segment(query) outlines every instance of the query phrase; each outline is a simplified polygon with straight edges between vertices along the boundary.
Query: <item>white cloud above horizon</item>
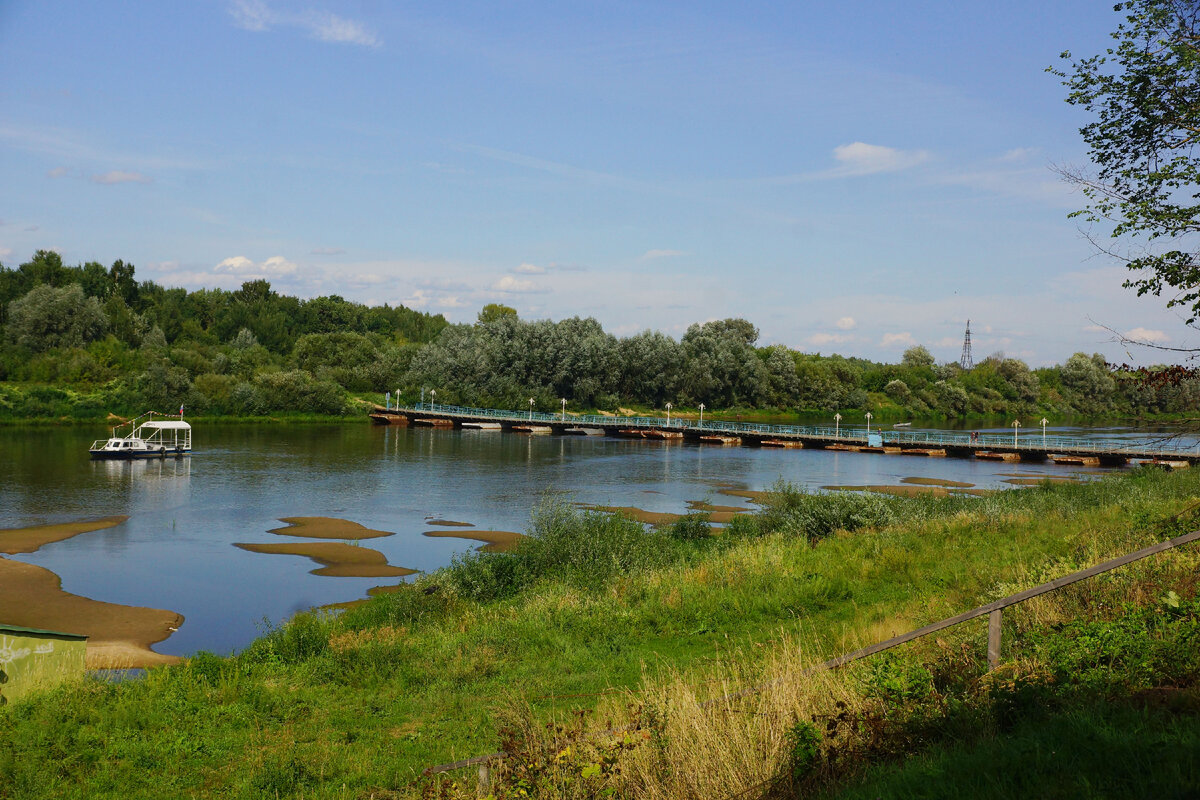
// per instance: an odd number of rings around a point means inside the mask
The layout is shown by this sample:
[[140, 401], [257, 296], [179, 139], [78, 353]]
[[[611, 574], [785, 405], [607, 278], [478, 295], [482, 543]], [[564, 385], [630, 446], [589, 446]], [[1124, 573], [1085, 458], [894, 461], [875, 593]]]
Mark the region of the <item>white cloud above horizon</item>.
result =
[[491, 285], [491, 290], [504, 293], [533, 293], [541, 291], [533, 281], [515, 278], [511, 275], [505, 275]]
[[1140, 343], [1163, 344], [1168, 342], [1172, 339], [1165, 331], [1141, 327], [1137, 327], [1122, 333], [1123, 337], [1135, 343]]
[[675, 257], [685, 255], [684, 251], [669, 249], [652, 249], [645, 252], [640, 258], [646, 260]]
[[856, 321], [853, 317], [845, 316], [838, 319], [835, 324], [838, 329], [843, 330], [853, 330], [857, 325]]
[[332, 13], [312, 10], [299, 13], [287, 13], [273, 10], [262, 0], [233, 0], [229, 7], [229, 12], [236, 26], [244, 30], [254, 32], [266, 32], [276, 27], [288, 27], [301, 29], [314, 39], [325, 42], [357, 45], [374, 48], [379, 47], [382, 43], [379, 37], [362, 23], [338, 16]]
[[276, 276], [293, 275], [297, 270], [297, 265], [281, 256], [273, 256], [258, 264], [245, 256], [233, 256], [223, 260], [214, 267], [214, 272], [229, 274], [251, 278], [262, 278]]
[[147, 184], [152, 182], [148, 176], [136, 171], [112, 170], [105, 173], [91, 175], [89, 180], [94, 183], [104, 185], [114, 185], [126, 183], [134, 183]]
[[908, 347], [916, 345], [916, 340], [910, 332], [905, 331], [897, 333], [885, 333], [880, 340], [880, 346], [893, 348], [900, 346]]
[[547, 269], [530, 263], [522, 263], [513, 269], [513, 272], [521, 274], [545, 274]]

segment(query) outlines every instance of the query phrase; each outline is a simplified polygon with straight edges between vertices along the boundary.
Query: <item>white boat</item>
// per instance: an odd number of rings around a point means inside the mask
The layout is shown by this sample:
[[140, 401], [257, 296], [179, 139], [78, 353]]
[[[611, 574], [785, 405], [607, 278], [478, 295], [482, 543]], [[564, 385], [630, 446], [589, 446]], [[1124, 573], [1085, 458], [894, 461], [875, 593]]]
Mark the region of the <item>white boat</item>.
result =
[[191, 453], [191, 426], [181, 419], [149, 420], [138, 424], [138, 420], [148, 416], [152, 417], [154, 412], [149, 412], [129, 422], [130, 432], [124, 436], [117, 435], [120, 427], [114, 428], [112, 436], [106, 440], [96, 440], [88, 450], [93, 460], [126, 460], [185, 455]]

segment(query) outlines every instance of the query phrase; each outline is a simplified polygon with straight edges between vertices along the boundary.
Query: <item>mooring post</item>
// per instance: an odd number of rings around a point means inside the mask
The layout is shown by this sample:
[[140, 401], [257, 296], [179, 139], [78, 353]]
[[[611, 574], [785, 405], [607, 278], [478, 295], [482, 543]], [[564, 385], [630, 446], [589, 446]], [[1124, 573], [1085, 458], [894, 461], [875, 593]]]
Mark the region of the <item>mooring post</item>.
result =
[[1001, 649], [1001, 632], [1002, 610], [997, 609], [989, 613], [987, 658], [989, 670], [993, 670], [997, 667], [1000, 659]]

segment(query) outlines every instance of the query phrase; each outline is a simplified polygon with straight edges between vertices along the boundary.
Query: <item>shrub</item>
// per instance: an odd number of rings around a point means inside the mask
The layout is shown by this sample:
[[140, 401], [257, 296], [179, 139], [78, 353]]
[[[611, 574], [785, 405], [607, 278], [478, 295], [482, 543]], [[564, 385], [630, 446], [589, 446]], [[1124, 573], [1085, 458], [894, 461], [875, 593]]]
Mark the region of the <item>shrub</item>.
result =
[[869, 493], [838, 492], [826, 494], [812, 494], [780, 480], [768, 494], [767, 504], [761, 515], [759, 524], [763, 531], [808, 538], [811, 542], [823, 538], [838, 530], [854, 531], [866, 527], [880, 527], [895, 520], [892, 499]]

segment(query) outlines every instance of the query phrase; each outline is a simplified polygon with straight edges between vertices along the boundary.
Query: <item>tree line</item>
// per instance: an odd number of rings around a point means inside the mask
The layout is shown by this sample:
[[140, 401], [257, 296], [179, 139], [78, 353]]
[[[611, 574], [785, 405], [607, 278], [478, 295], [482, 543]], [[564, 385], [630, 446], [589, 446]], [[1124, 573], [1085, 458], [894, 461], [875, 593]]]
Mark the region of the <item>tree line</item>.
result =
[[392, 305], [369, 307], [333, 295], [305, 300], [277, 294], [266, 280], [246, 281], [238, 291], [166, 289], [151, 281], [136, 281], [134, 266], [119, 260], [107, 268], [94, 262], [68, 267], [54, 251], [40, 251], [15, 270], [0, 265], [0, 413], [9, 417], [90, 417], [185, 407], [195, 414], [252, 416], [282, 412], [340, 415], [354, 413], [352, 398], [398, 390], [409, 403], [425, 388], [436, 389], [439, 402], [507, 408], [557, 409], [563, 398], [575, 409], [663, 408], [758, 409], [817, 415], [871, 411], [882, 418], [957, 419], [963, 417], [1186, 414], [1200, 406], [1200, 380], [1186, 372], [1169, 381], [1149, 381], [1112, 369], [1101, 356], [1077, 353], [1056, 367], [1030, 369], [1024, 362], [995, 353], [968, 371], [953, 363], [939, 364], [924, 346], [908, 348], [899, 364], [799, 352], [781, 345], [758, 346], [758, 328], [742, 318], [694, 324], [678, 340], [652, 330], [621, 338], [606, 332], [596, 319], [521, 320], [513, 309], [497, 304], [485, 306], [474, 324], [450, 324], [442, 317]]

